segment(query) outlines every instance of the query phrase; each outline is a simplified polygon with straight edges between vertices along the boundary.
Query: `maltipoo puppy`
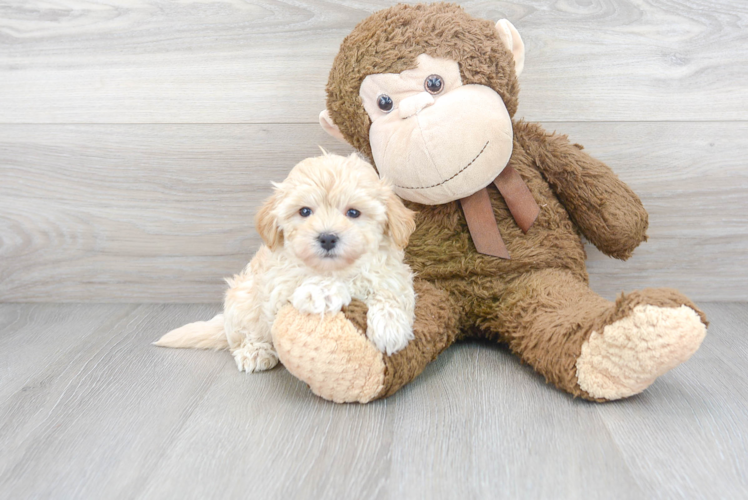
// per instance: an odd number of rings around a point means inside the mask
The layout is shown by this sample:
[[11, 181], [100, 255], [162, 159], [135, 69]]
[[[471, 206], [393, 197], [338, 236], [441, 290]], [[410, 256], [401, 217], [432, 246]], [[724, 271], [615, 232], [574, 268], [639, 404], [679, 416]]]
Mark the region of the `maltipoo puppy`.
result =
[[367, 336], [380, 351], [391, 354], [404, 348], [413, 337], [415, 297], [410, 269], [403, 261], [403, 250], [415, 228], [414, 213], [405, 207], [386, 181], [379, 178], [373, 167], [355, 154], [347, 157], [327, 154], [304, 160], [293, 168], [286, 180], [275, 186], [274, 194], [263, 204], [256, 217], [256, 227], [264, 243], [242, 273], [226, 280], [230, 287], [226, 294], [223, 313], [206, 322], [192, 323], [167, 333], [155, 345], [173, 347], [230, 349], [240, 370], [251, 372], [270, 369], [277, 364], [278, 358], [272, 343], [271, 328], [278, 311], [289, 302], [300, 312], [321, 315], [338, 312], [355, 297], [368, 305]]

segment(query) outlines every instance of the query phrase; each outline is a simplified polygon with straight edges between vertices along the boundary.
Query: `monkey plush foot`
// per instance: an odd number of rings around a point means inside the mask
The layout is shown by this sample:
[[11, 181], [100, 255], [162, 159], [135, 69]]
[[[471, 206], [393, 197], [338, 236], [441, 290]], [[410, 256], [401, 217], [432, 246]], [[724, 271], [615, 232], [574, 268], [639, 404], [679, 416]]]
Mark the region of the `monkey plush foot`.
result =
[[578, 386], [594, 398], [613, 400], [627, 397], [640, 393], [666, 372], [687, 360], [699, 347], [706, 334], [706, 326], [695, 310], [685, 305], [678, 307], [662, 307], [651, 305], [637, 305], [628, 315], [606, 326], [600, 331], [593, 331], [582, 347], [581, 354], [576, 363]]
[[385, 366], [383, 354], [368, 340], [363, 332], [341, 312], [323, 317], [301, 313], [288, 304], [277, 315], [273, 328], [273, 342], [281, 362], [290, 373], [307, 384], [314, 393], [323, 398], [338, 403], [360, 402], [366, 403], [381, 396], [385, 385]]
[[435, 288], [432, 284], [416, 279], [413, 286], [418, 297], [413, 331], [415, 338], [404, 348], [391, 355], [383, 354], [367, 336], [367, 306], [356, 298], [338, 314], [322, 316], [302, 314], [290, 305], [281, 309], [275, 320], [272, 331], [274, 345], [281, 361], [290, 373], [307, 384], [314, 393], [328, 400], [340, 403], [349, 402], [364, 403], [391, 395], [420, 374], [427, 364], [456, 340], [459, 312], [455, 310], [447, 294]]

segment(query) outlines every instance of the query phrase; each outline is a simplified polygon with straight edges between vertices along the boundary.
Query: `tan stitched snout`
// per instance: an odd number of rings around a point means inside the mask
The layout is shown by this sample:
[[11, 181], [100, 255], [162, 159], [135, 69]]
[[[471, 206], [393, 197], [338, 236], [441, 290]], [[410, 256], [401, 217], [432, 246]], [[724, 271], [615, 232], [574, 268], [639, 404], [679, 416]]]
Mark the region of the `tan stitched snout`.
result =
[[399, 113], [401, 118], [405, 119], [415, 115], [422, 110], [435, 103], [433, 96], [427, 92], [424, 91], [404, 99], [399, 104]]

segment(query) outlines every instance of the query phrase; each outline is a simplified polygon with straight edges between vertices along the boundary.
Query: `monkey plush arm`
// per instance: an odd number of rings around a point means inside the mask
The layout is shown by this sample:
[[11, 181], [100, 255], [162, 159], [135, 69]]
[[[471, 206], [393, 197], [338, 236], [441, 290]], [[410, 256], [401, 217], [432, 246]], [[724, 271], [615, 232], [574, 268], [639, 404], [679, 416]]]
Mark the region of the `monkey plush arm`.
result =
[[547, 133], [538, 125], [518, 121], [515, 125], [515, 136], [533, 158], [555, 193], [585, 237], [606, 255], [623, 260], [629, 258], [636, 247], [647, 239], [648, 215], [639, 198], [608, 166], [583, 152], [581, 146], [570, 143], [566, 136]]

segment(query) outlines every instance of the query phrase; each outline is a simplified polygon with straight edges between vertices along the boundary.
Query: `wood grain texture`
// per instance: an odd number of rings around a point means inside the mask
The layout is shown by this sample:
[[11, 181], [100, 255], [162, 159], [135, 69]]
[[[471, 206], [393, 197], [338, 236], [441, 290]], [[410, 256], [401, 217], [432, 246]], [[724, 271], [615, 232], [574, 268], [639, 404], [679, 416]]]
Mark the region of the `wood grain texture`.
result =
[[[261, 243], [253, 228], [253, 214], [270, 189], [270, 180], [281, 180], [293, 164], [306, 156], [318, 154], [317, 143], [342, 154], [351, 150], [327, 137], [316, 125], [2, 125], [0, 135], [0, 301], [199, 302], [222, 300], [223, 278], [239, 271]], [[730, 123], [550, 123], [547, 128], [570, 134], [570, 140], [584, 144], [588, 152], [609, 164], [641, 196], [650, 214], [650, 238], [627, 263], [611, 260], [589, 246], [592, 288], [610, 298], [620, 291], [652, 286], [675, 286], [697, 300], [748, 300], [748, 171], [744, 158], [748, 157], [748, 123]]]
[[222, 278], [241, 270], [260, 244], [252, 221], [257, 208], [271, 190], [270, 180], [282, 180], [295, 163], [308, 156], [320, 154], [317, 143], [333, 149], [333, 141], [314, 125], [260, 126], [217, 125], [213, 126], [0, 126], [0, 235], [4, 244], [0, 248], [0, 300], [55, 301], [86, 300], [124, 302], [151, 300], [166, 302], [219, 301], [223, 290]]
[[[114, 0], [103, 3], [84, 0], [62, 0], [52, 3], [36, 0], [0, 5], [0, 123], [314, 123], [324, 104], [324, 87], [331, 62], [342, 39], [362, 18], [393, 3], [388, 0], [353, 2], [249, 0], [198, 0], [175, 2]], [[522, 1], [461, 1], [471, 15], [494, 20], [509, 18], [526, 40], [527, 54], [519, 115], [538, 121], [744, 120], [748, 111], [748, 35], [748, 6], [742, 0], [526, 0]]]
[[[0, 396], [0, 498], [315, 498], [429, 498], [587, 498], [591, 499], [686, 498], [745, 498], [748, 494], [748, 378], [742, 369], [748, 361], [748, 344], [744, 336], [748, 304], [703, 304], [711, 323], [708, 337], [690, 361], [659, 379], [644, 395], [604, 405], [575, 400], [555, 390], [503, 348], [491, 344], [471, 342], [451, 347], [412, 383], [387, 400], [364, 405], [336, 405], [317, 398], [282, 367], [253, 376], [238, 372], [228, 352], [157, 349], [149, 344], [170, 328], [214, 314], [217, 305], [0, 305], [0, 324], [25, 334], [12, 339], [17, 351], [0, 350], [3, 376], [28, 379]], [[23, 349], [33, 372], [10, 359]]]
[[[3, 398], [0, 407], [0, 441], [3, 451], [0, 455], [0, 498], [54, 497], [95, 498], [102, 496], [89, 490], [91, 481], [106, 492], [102, 497], [130, 497], [140, 487], [142, 478], [156, 463], [222, 367], [219, 357], [201, 357], [198, 351], [184, 351], [187, 357], [174, 364], [166, 360], [155, 361], [160, 351], [148, 343], [155, 332], [165, 331], [182, 321], [205, 316], [215, 311], [216, 306], [176, 307], [119, 305], [110, 307], [111, 316], [102, 315], [101, 306], [68, 309], [67, 317], [58, 318], [57, 325], [38, 325], [39, 305], [26, 312], [22, 306], [16, 314], [30, 319], [29, 334], [13, 342], [17, 348], [39, 354], [28, 362], [36, 369], [22, 387]], [[58, 330], [76, 332], [72, 337], [48, 338]], [[13, 351], [2, 351], [2, 364], [10, 362]], [[59, 351], [55, 357], [42, 356], [52, 348]], [[61, 306], [49, 306], [58, 312]], [[3, 313], [13, 306], [5, 305]], [[16, 375], [13, 366], [9, 374]]]
[[[748, 495], [748, 379], [744, 367], [748, 359], [748, 341], [745, 334], [748, 321], [748, 307], [746, 303], [703, 304], [710, 323], [707, 338], [698, 352], [685, 364], [659, 380], [646, 392], [636, 397], [636, 403], [631, 405], [624, 401], [597, 407], [612, 437], [625, 459], [628, 468], [651, 498], [742, 498]], [[703, 484], [709, 484], [715, 491], [701, 490]], [[726, 485], [730, 485], [728, 490], [722, 490]]]
[[[0, 370], [0, 400], [4, 400], [12, 394], [18, 391], [31, 394], [35, 393], [53, 380], [40, 378], [40, 374], [45, 367], [56, 362], [62, 357], [76, 358], [75, 350], [79, 343], [92, 341], [88, 337], [95, 331], [109, 328], [132, 311], [133, 306], [113, 305], [96, 305], [71, 311], [68, 307], [52, 304], [40, 304], [22, 307], [8, 304], [0, 304], [0, 349], [3, 353], [4, 362]], [[27, 385], [31, 379], [36, 380], [36, 384]], [[10, 421], [4, 420], [2, 425], [8, 425]]]

